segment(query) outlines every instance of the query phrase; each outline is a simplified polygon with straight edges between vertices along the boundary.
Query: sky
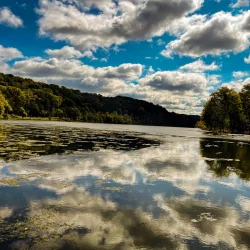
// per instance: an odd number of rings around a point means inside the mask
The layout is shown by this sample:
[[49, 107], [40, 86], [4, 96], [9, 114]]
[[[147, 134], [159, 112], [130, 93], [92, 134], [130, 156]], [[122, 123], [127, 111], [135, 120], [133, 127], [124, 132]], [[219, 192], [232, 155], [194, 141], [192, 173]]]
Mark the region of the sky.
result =
[[210, 94], [222, 86], [227, 86], [238, 91], [246, 84], [250, 84], [250, 0], [0, 0], [0, 72], [21, 76], [44, 82], [56, 84], [80, 90], [86, 92], [98, 93], [107, 96], [113, 96], [122, 95], [144, 100], [164, 106], [170, 111], [188, 114], [200, 114], [203, 106]]

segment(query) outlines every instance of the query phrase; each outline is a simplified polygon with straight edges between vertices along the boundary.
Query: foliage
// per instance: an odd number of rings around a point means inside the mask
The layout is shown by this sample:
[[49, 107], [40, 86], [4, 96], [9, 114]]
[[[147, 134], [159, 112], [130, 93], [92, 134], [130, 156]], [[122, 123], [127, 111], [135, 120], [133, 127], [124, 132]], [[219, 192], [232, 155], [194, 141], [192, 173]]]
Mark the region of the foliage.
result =
[[248, 132], [250, 129], [250, 125], [249, 127], [250, 121], [250, 84], [246, 85], [245, 85], [240, 93], [240, 97], [242, 102], [243, 107], [246, 118], [247, 124], [247, 128]]
[[204, 122], [205, 121], [198, 121], [196, 125], [196, 127], [201, 129], [206, 130], [207, 128]]
[[86, 93], [82, 93], [78, 90], [70, 89], [62, 86], [62, 87], [52, 84], [47, 84], [33, 81], [33, 80], [0, 73], [0, 89], [9, 103], [13, 110], [11, 114], [26, 117], [24, 116], [35, 117], [42, 117], [51, 119], [53, 116], [65, 120], [105, 123], [128, 124], [158, 125], [167, 126], [194, 127], [200, 116], [194, 116], [182, 115], [170, 112], [160, 106], [144, 101], [122, 96], [112, 97], [105, 97], [98, 94]]
[[250, 95], [250, 86], [246, 86], [241, 93], [238, 93], [234, 90], [224, 87], [221, 88], [211, 95], [210, 98], [205, 105], [201, 116], [201, 120], [203, 125], [208, 129], [214, 131], [218, 131], [243, 132], [245, 131], [248, 123], [246, 117], [249, 117], [249, 107], [250, 103], [248, 98]]
[[4, 114], [6, 110], [7, 112], [11, 110], [11, 108], [8, 102], [4, 96], [1, 92], [0, 90], [0, 116], [1, 118]]

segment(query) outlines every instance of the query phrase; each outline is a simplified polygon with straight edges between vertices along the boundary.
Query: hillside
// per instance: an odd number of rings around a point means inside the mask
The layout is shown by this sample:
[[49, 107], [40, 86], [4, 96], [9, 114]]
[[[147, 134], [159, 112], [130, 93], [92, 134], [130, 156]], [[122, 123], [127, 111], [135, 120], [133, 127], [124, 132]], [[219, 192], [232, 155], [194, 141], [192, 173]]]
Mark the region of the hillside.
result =
[[105, 97], [98, 94], [86, 93], [82, 93], [78, 90], [71, 89], [61, 86], [32, 81], [33, 80], [7, 74], [0, 73], [0, 116], [7, 116], [7, 114], [34, 117], [58, 117], [63, 120], [70, 120], [86, 122], [114, 123], [129, 124], [152, 125], [187, 127], [194, 127], [199, 118], [198, 116], [192, 116], [177, 114], [172, 112], [168, 112], [165, 108], [148, 102], [127, 97], [120, 96], [114, 97]]

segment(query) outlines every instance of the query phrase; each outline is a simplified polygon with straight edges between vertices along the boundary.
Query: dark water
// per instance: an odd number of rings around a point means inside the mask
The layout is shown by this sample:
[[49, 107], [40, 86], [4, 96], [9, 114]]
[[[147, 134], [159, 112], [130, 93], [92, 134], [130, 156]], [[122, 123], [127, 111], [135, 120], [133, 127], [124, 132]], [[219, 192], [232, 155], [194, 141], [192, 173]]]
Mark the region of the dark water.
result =
[[80, 124], [74, 123], [11, 122], [0, 123], [0, 249], [87, 249], [111, 249], [120, 250], [141, 249], [250, 249], [250, 144], [245, 136], [222, 137], [209, 135], [195, 129], [166, 128], [131, 126]]

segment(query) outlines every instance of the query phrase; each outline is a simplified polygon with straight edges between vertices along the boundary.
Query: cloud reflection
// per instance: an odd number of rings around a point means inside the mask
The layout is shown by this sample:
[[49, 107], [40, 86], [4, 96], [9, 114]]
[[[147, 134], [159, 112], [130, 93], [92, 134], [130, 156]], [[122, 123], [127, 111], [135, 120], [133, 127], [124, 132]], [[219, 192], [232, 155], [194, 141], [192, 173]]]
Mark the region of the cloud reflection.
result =
[[[248, 205], [250, 201], [246, 194], [250, 191], [249, 182], [240, 180], [238, 175], [234, 172], [222, 178], [215, 179], [216, 172], [211, 170], [208, 159], [215, 159], [218, 151], [223, 153], [224, 146], [211, 147], [217, 143], [201, 143], [199, 138], [165, 138], [161, 145], [134, 151], [125, 151], [103, 150], [92, 152], [79, 152], [69, 155], [54, 155], [4, 164], [0, 168], [1, 178], [15, 178], [22, 188], [35, 187], [39, 189], [40, 197], [25, 197], [28, 201], [26, 210], [21, 212], [23, 217], [22, 224], [23, 239], [13, 240], [12, 245], [13, 249], [115, 249], [119, 250], [140, 249], [200, 249], [204, 247], [220, 249], [247, 249], [250, 245], [250, 225]], [[0, 208], [3, 219], [0, 223], [0, 230], [9, 223], [18, 223], [12, 218], [18, 214], [18, 206], [13, 210], [5, 207]], [[3, 194], [6, 187], [1, 184], [0, 189]], [[54, 197], [48, 196], [48, 191], [55, 193]], [[11, 187], [15, 190], [21, 187]]]

